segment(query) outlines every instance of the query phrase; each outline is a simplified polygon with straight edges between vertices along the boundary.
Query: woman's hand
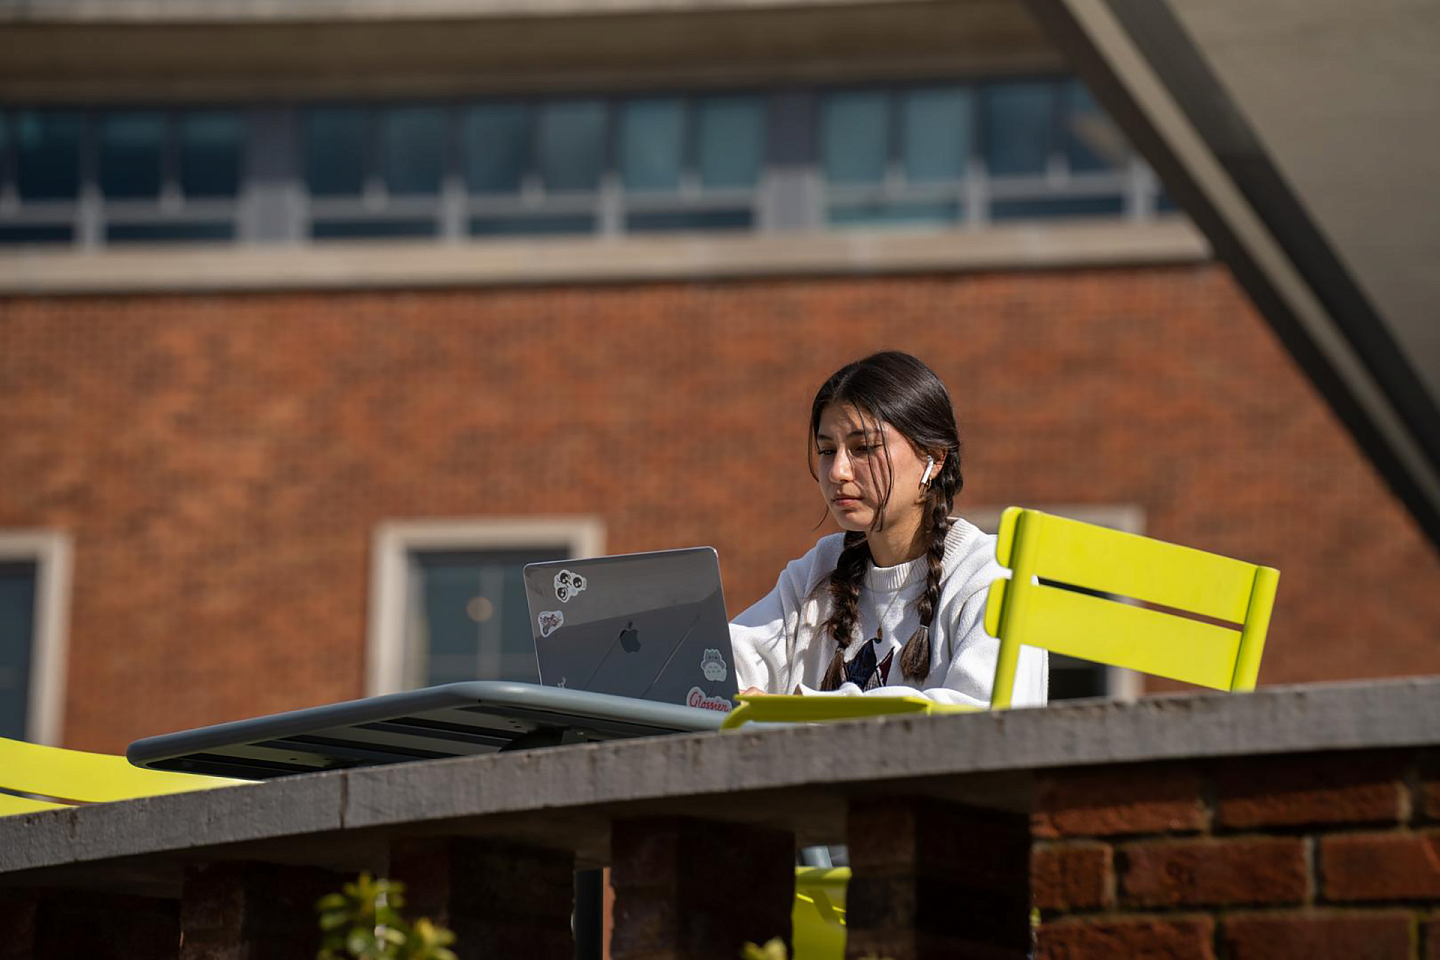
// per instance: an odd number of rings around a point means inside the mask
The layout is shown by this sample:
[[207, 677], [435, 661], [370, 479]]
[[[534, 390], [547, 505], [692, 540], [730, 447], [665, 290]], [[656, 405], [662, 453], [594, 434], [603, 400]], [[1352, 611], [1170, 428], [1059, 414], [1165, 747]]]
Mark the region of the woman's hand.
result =
[[768, 695], [766, 691], [754, 686], [752, 686], [738, 692], [737, 696], [763, 696]]

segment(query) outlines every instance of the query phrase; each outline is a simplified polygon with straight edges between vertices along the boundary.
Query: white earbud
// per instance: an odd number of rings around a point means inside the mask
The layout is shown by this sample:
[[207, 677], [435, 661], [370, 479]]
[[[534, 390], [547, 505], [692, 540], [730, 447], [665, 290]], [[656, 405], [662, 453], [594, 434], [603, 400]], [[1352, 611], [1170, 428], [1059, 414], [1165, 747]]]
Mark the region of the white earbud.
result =
[[934, 458], [927, 456], [927, 466], [921, 479], [920, 484], [923, 487], [929, 483], [934, 467]]

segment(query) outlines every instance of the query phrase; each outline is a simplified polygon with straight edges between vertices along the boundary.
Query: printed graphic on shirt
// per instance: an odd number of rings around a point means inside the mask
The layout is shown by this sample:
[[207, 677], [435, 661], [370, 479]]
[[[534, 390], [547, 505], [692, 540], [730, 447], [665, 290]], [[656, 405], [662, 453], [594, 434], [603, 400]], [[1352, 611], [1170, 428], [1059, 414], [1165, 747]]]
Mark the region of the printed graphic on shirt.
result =
[[554, 576], [554, 585], [557, 598], [563, 603], [582, 592], [586, 589], [587, 584], [584, 577], [573, 573], [567, 570], [562, 570]]
[[719, 650], [715, 648], [706, 648], [703, 653], [701, 663], [701, 670], [706, 679], [716, 682], [725, 680], [728, 674], [727, 666]]
[[542, 637], [547, 637], [564, 624], [564, 616], [563, 611], [542, 611], [537, 618]]
[[709, 697], [699, 686], [695, 686], [690, 689], [686, 699], [687, 705], [694, 708], [714, 710], [720, 712], [729, 712], [733, 707], [731, 701], [723, 697]]

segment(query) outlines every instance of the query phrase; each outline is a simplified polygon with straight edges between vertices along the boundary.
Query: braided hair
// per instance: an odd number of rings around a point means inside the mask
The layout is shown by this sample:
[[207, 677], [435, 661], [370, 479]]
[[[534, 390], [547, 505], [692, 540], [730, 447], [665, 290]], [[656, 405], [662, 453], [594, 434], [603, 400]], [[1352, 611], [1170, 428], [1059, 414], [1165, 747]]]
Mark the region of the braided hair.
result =
[[[812, 404], [808, 449], [811, 474], [818, 478], [815, 462], [816, 440], [823, 409], [836, 403], [852, 405], [867, 421], [889, 424], [920, 452], [941, 461], [941, 467], [926, 486], [920, 527], [927, 538], [927, 587], [915, 603], [921, 624], [902, 649], [898, 663], [905, 678], [921, 684], [930, 670], [930, 631], [939, 596], [945, 546], [954, 499], [963, 485], [959, 437], [950, 396], [937, 375], [918, 359], [902, 352], [880, 352], [841, 368], [822, 385]], [[844, 534], [843, 548], [828, 582], [832, 613], [822, 626], [837, 647], [821, 681], [821, 690], [836, 690], [844, 680], [845, 655], [859, 619], [858, 598], [871, 553], [866, 532], [850, 531]], [[882, 505], [889, 502], [894, 468], [882, 472], [876, 496]], [[876, 512], [869, 534], [885, 528], [884, 506]], [[890, 450], [879, 430], [887, 465]]]

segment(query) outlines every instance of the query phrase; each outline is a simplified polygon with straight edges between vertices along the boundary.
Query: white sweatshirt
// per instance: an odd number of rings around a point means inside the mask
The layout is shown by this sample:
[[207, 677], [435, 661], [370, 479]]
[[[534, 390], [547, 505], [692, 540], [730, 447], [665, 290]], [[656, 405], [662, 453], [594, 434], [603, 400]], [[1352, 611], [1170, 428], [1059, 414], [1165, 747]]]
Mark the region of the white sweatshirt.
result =
[[[859, 622], [856, 634], [845, 653], [847, 663], [880, 633], [875, 656], [879, 663], [893, 650], [896, 654], [885, 685], [863, 692], [854, 683], [845, 683], [835, 692], [817, 690], [834, 653], [835, 642], [822, 627], [830, 612], [828, 577], [834, 570], [843, 545], [843, 534], [822, 537], [810, 551], [787, 565], [773, 590], [730, 623], [738, 688], [753, 686], [774, 694], [793, 693], [798, 685], [806, 695], [923, 695], [939, 702], [987, 707], [1000, 643], [984, 631], [984, 610], [991, 582], [1010, 573], [995, 560], [996, 538], [956, 517], [946, 540], [939, 599], [930, 629], [931, 665], [922, 689], [910, 686], [899, 665], [899, 651], [920, 625], [915, 603], [925, 588], [927, 561], [925, 556], [887, 569], [869, 563], [858, 601]], [[1048, 693], [1048, 658], [1042, 649], [1021, 647], [1012, 704], [1017, 707], [1045, 705]]]

